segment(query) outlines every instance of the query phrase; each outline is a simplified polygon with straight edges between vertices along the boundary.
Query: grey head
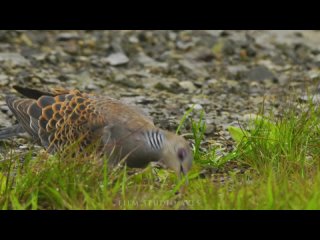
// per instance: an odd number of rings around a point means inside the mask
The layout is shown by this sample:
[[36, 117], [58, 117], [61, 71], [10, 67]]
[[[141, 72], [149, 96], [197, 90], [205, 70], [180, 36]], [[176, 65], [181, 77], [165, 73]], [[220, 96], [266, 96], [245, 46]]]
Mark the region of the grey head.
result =
[[179, 175], [186, 175], [191, 168], [193, 159], [192, 151], [187, 141], [183, 137], [167, 131], [157, 128], [152, 128], [154, 129], [143, 130], [131, 133], [126, 132], [126, 136], [125, 133], [119, 134], [120, 130], [109, 134], [103, 134], [109, 136], [104, 138], [108, 141], [106, 143], [112, 147], [114, 151], [113, 154], [117, 157], [112, 158], [118, 160], [111, 160], [117, 162], [124, 158], [126, 163], [129, 167], [142, 168], [147, 166], [151, 162], [157, 162], [163, 167], [171, 169]]

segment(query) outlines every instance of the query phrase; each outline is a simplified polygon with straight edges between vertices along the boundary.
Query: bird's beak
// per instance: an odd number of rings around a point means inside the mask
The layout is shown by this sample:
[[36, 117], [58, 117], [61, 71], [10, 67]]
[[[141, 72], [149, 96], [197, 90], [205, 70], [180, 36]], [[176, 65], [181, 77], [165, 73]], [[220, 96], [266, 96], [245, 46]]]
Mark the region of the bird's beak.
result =
[[185, 168], [184, 170], [182, 163], [180, 166], [180, 175], [181, 175], [185, 176], [186, 174]]
[[184, 168], [182, 164], [180, 166], [179, 178], [181, 179], [182, 177], [186, 177], [186, 184], [188, 184], [188, 179], [187, 172]]

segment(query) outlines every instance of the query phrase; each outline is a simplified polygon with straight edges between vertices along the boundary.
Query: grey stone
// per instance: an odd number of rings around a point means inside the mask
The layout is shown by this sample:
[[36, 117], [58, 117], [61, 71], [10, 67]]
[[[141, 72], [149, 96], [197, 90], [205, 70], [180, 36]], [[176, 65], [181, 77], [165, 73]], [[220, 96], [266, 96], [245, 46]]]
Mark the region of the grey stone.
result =
[[194, 92], [196, 89], [195, 85], [190, 81], [183, 81], [179, 82], [180, 87], [183, 89], [187, 90], [189, 92]]
[[242, 120], [245, 121], [251, 121], [256, 119], [260, 117], [259, 116], [253, 113], [249, 114], [246, 114], [242, 116]]
[[201, 104], [188, 104], [189, 109], [193, 107], [194, 110], [202, 110], [203, 108]]
[[4, 62], [8, 62], [15, 66], [29, 66], [30, 64], [30, 62], [28, 60], [18, 53], [0, 53], [0, 63]]
[[86, 89], [91, 90], [96, 90], [100, 88], [96, 85], [97, 84], [92, 83], [90, 83], [86, 85]]
[[204, 32], [206, 32], [211, 35], [215, 37], [222, 35], [220, 34], [225, 30], [207, 30]]
[[69, 32], [64, 32], [66, 33], [62, 33], [58, 35], [56, 39], [59, 41], [64, 41], [75, 40], [79, 39], [79, 38], [78, 34]]
[[249, 80], [258, 81], [262, 81], [266, 79], [274, 79], [275, 77], [274, 73], [267, 68], [268, 67], [262, 66], [257, 66], [255, 67], [249, 71], [247, 76]]
[[167, 65], [169, 64], [156, 61], [152, 58], [143, 53], [139, 53], [137, 57], [137, 61], [142, 65], [146, 67], [162, 68], [165, 69], [169, 66]]
[[320, 78], [320, 71], [314, 70], [312, 70], [307, 73], [307, 74], [309, 78], [313, 80], [318, 79]]
[[186, 60], [180, 60], [179, 63], [182, 68], [182, 69], [190, 78], [195, 79], [201, 78], [205, 79], [209, 77], [209, 75], [206, 69], [198, 63], [197, 62], [193, 62]]
[[215, 130], [215, 126], [212, 124], [206, 124], [205, 134], [208, 135], [212, 134], [212, 132], [213, 134]]
[[129, 38], [129, 42], [132, 43], [139, 43], [139, 39], [135, 36], [130, 36]]
[[231, 65], [233, 66], [228, 66], [227, 69], [227, 77], [231, 79], [241, 79], [245, 77], [248, 70], [248, 68], [244, 65]]
[[179, 83], [178, 79], [174, 78], [165, 78], [167, 79], [162, 79], [162, 80], [157, 82], [154, 86], [156, 89], [161, 90], [165, 90], [167, 91], [176, 93], [179, 89]]
[[177, 41], [176, 45], [178, 49], [185, 50], [187, 50], [193, 47], [194, 45], [194, 43], [193, 42], [189, 42]]
[[129, 62], [129, 58], [123, 53], [121, 52], [117, 52], [119, 53], [114, 53], [109, 55], [106, 59], [106, 60], [110, 65], [115, 66], [121, 65], [125, 64]]
[[8, 84], [9, 83], [9, 79], [7, 75], [0, 74], [0, 86], [4, 86]]
[[320, 95], [318, 94], [316, 95], [315, 95], [311, 97], [307, 95], [302, 96], [298, 99], [303, 102], [307, 102], [311, 99], [314, 104], [319, 104], [320, 102]]
[[114, 78], [113, 80], [114, 82], [122, 85], [126, 87], [133, 88], [139, 88], [143, 87], [142, 81], [141, 79], [136, 77], [132, 77], [128, 75], [127, 76], [121, 73], [117, 73]]

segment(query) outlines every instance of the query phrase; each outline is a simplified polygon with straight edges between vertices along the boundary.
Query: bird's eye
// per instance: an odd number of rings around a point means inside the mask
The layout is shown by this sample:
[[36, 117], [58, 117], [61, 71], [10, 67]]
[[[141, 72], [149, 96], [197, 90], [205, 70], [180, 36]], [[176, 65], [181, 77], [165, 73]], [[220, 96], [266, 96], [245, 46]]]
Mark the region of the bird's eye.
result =
[[179, 148], [177, 154], [180, 161], [183, 161], [187, 155], [187, 152], [185, 148]]

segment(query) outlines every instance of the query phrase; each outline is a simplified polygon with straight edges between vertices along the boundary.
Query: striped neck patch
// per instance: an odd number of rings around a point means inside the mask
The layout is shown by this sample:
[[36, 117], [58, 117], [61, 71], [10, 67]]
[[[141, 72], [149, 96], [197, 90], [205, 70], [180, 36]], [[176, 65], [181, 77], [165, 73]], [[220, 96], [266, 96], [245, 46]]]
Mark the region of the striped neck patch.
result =
[[158, 130], [154, 130], [156, 131], [149, 131], [145, 133], [145, 135], [148, 145], [154, 150], [158, 150], [162, 149], [164, 141], [164, 136], [162, 132]]

